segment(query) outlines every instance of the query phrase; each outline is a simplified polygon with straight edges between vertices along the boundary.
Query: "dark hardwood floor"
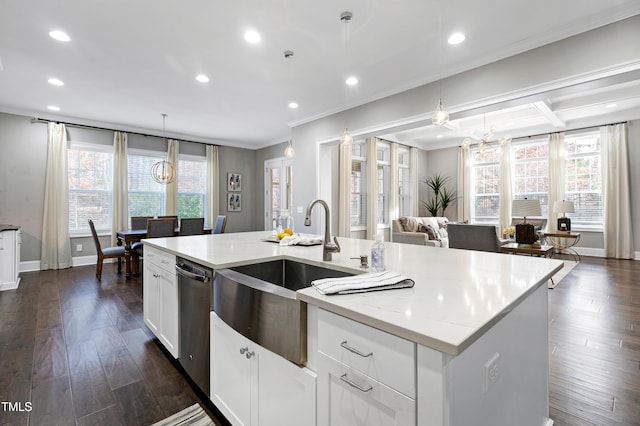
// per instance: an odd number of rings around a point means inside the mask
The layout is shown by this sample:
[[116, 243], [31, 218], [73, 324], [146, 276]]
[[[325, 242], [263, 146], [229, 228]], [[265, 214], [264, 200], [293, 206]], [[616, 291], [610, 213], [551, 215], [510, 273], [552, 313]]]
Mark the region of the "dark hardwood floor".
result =
[[554, 426], [619, 425], [640, 425], [640, 261], [593, 258], [584, 259], [565, 277], [555, 289], [549, 291], [549, 389], [550, 417], [555, 421]]
[[[218, 425], [217, 414], [204, 395], [195, 392], [143, 323], [141, 278], [126, 280], [117, 274], [113, 264], [105, 264], [102, 283], [95, 279], [95, 267], [89, 266], [64, 270], [23, 273], [19, 290], [0, 292], [0, 402], [0, 424], [23, 425], [149, 425], [199, 401]], [[640, 425], [640, 262], [592, 258], [585, 258], [549, 294], [549, 389], [550, 415], [556, 426], [575, 425]], [[11, 410], [4, 402], [13, 404]]]
[[[128, 280], [116, 273], [115, 264], [105, 264], [101, 283], [95, 279], [95, 266], [78, 267], [64, 270], [22, 273], [18, 290], [0, 292], [0, 402], [0, 424], [23, 425], [149, 425], [198, 402], [219, 425], [212, 407], [208, 406], [206, 397], [193, 391], [188, 382], [143, 323], [141, 277]], [[5, 402], [14, 403], [11, 408]]]

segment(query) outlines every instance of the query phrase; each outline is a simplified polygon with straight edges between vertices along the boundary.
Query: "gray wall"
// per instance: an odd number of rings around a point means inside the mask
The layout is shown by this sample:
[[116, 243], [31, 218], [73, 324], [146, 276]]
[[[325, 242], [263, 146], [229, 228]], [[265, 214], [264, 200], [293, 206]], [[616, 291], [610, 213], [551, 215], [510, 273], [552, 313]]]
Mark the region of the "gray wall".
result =
[[[0, 223], [22, 226], [21, 262], [40, 261], [41, 249], [45, 171], [47, 151], [47, 125], [42, 123], [31, 123], [31, 117], [0, 113]], [[221, 146], [219, 150], [220, 214], [227, 214], [227, 232], [249, 231], [257, 229], [255, 210], [262, 205], [257, 202], [257, 194], [263, 193], [256, 185], [261, 175], [260, 168], [256, 168], [256, 151], [244, 149]], [[243, 175], [242, 199], [243, 203], [241, 212], [226, 212], [226, 180], [227, 172], [237, 172]], [[113, 131], [79, 128], [68, 126], [68, 140], [108, 145], [113, 145]], [[163, 138], [129, 134], [128, 145], [132, 148], [166, 151], [166, 144]], [[73, 237], [71, 243], [73, 256], [87, 256], [96, 254], [94, 245], [90, 235]], [[205, 144], [181, 141], [180, 146], [180, 153], [205, 156]], [[110, 245], [110, 237], [101, 237], [101, 243], [106, 246]], [[83, 252], [77, 252], [76, 248], [79, 243], [83, 246]]]
[[[296, 154], [293, 165], [293, 192], [294, 204], [304, 203], [316, 198], [320, 191], [320, 177], [328, 167], [318, 162], [318, 145], [338, 141], [346, 125], [353, 135], [359, 137], [377, 136], [395, 129], [430, 124], [430, 112], [436, 104], [441, 92], [445, 95], [447, 109], [459, 112], [503, 102], [523, 96], [542, 96], [543, 88], [558, 84], [576, 76], [586, 77], [600, 75], [606, 71], [637, 62], [640, 57], [640, 43], [629, 43], [640, 38], [640, 15], [484, 66], [432, 83], [293, 127], [292, 133]], [[428, 151], [425, 169], [422, 162], [419, 168], [420, 180], [438, 170], [442, 155], [446, 160], [444, 173], [455, 176], [457, 160], [452, 150], [441, 154], [436, 151]], [[637, 124], [632, 130], [632, 151], [634, 162], [638, 162], [637, 133]], [[594, 247], [602, 247], [602, 237], [586, 235], [584, 243]], [[638, 223], [640, 212], [640, 195], [633, 198], [634, 223]], [[640, 228], [635, 235], [636, 246], [640, 248]], [[454, 217], [455, 205], [446, 214]], [[305, 218], [294, 214], [296, 223]], [[639, 177], [634, 169], [634, 182]], [[425, 190], [422, 186], [420, 192], [423, 198]], [[332, 202], [332, 211], [337, 209]], [[267, 155], [257, 154], [263, 158]]]

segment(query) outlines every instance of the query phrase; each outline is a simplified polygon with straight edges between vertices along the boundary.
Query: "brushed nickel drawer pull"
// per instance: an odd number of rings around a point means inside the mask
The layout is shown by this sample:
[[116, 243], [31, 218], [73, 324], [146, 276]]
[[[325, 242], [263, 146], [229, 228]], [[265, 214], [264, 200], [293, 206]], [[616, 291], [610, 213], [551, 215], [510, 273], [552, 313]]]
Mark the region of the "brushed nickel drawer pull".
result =
[[349, 351], [362, 357], [369, 357], [373, 355], [373, 352], [366, 354], [348, 345], [347, 341], [346, 340], [340, 343], [343, 348], [348, 350]]
[[347, 377], [346, 373], [339, 378], [343, 381], [349, 385], [365, 393], [369, 392], [373, 389], [371, 385], [367, 388], [365, 388], [359, 385]]

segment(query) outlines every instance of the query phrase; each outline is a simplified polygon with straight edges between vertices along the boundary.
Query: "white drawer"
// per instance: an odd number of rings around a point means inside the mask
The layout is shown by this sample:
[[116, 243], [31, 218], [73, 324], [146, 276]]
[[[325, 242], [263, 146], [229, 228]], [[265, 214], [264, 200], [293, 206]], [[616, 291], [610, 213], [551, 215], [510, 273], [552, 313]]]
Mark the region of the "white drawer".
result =
[[318, 313], [318, 351], [410, 397], [415, 399], [415, 344], [407, 340], [319, 308]]
[[144, 249], [144, 262], [149, 262], [175, 275], [176, 256], [145, 244]]

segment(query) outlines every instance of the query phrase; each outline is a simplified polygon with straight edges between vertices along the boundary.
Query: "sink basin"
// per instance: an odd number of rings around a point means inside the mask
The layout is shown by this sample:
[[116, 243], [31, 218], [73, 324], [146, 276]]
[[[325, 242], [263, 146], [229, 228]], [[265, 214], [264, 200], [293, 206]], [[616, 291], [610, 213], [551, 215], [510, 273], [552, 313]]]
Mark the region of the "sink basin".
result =
[[290, 260], [282, 259], [234, 267], [227, 269], [216, 270], [214, 276], [214, 310], [220, 318], [238, 332], [256, 343], [298, 365], [306, 364], [307, 331], [307, 305], [297, 300], [295, 294], [297, 290], [311, 286], [311, 281], [322, 278], [333, 278], [349, 276], [354, 274]]

